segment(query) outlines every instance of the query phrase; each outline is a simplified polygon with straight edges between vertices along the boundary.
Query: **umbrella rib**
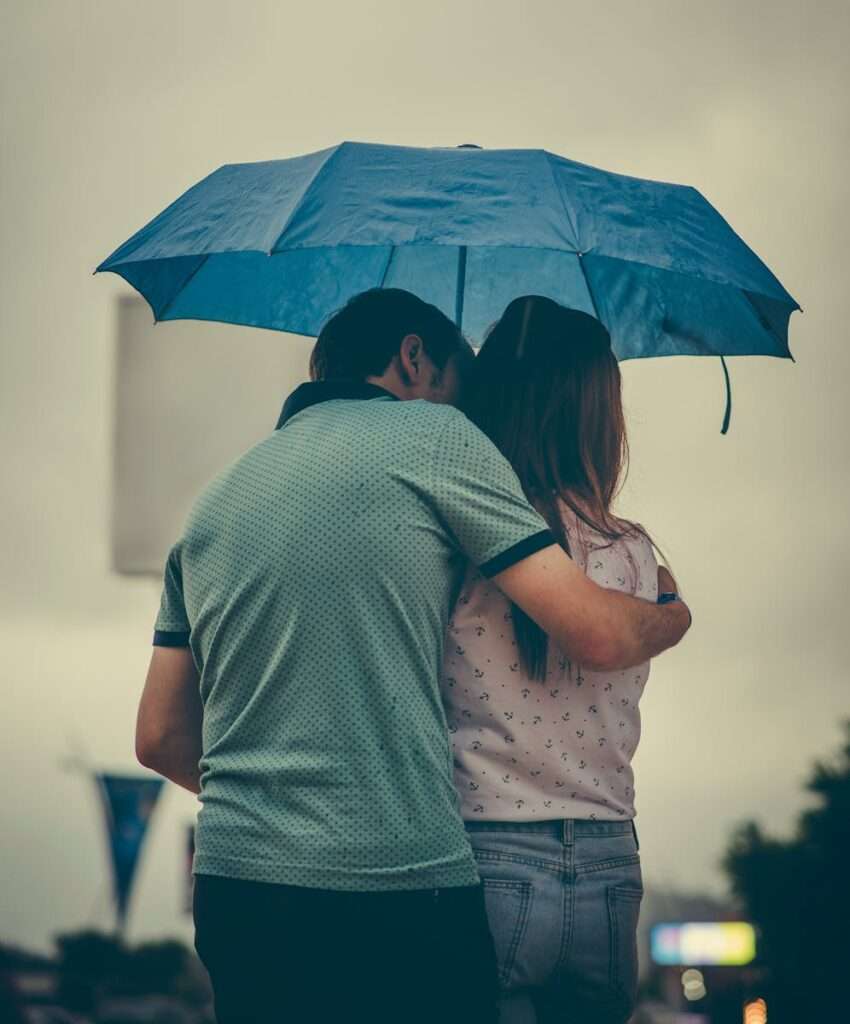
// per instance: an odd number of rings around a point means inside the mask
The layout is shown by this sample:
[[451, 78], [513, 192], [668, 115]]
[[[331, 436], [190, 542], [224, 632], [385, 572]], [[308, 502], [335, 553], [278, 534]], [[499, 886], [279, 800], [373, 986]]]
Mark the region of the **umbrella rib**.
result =
[[392, 245], [389, 252], [382, 274], [378, 288], [383, 288], [389, 272], [390, 266], [395, 254], [396, 246]]
[[578, 252], [581, 248], [578, 233], [578, 227], [569, 209], [565, 198], [558, 183], [552, 164], [549, 153], [544, 150], [543, 153], [546, 164], [549, 170], [553, 186], [563, 208], [564, 215], [572, 230], [574, 242]]
[[171, 307], [179, 296], [193, 279], [205, 265], [208, 259], [210, 254], [205, 254], [198, 265], [168, 300], [160, 310], [155, 313], [155, 322], [162, 320], [165, 314]]
[[595, 317], [602, 322], [599, 313], [596, 301], [583, 262], [583, 253], [579, 252], [576, 254], [589, 297], [592, 305]]
[[[762, 312], [755, 303], [748, 289], [742, 288], [740, 290], [753, 310], [761, 326], [782, 345], [783, 345], [791, 356], [788, 338], [782, 338], [773, 327]], [[795, 308], [800, 309], [799, 304]], [[791, 313], [795, 312], [792, 308]]]
[[270, 256], [275, 253], [285, 234], [291, 225], [305, 197], [321, 174], [325, 172], [344, 144], [344, 143], [336, 147], [323, 163], [318, 167], [305, 185], [277, 236], [275, 241], [266, 254]]
[[551, 175], [553, 186], [563, 208], [564, 215], [572, 230], [575, 244], [577, 248], [575, 252], [596, 319], [602, 322], [597, 305], [583, 262], [583, 256], [578, 235], [578, 229], [569, 209], [565, 198], [560, 188], [548, 153], [544, 151], [544, 156]]

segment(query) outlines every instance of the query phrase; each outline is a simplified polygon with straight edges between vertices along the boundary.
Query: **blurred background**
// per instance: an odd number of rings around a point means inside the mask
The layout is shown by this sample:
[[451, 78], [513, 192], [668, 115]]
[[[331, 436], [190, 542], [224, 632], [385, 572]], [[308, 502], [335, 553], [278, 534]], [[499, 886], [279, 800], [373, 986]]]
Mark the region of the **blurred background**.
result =
[[[160, 565], [194, 493], [221, 467], [273, 428], [283, 398], [305, 375], [310, 341], [273, 332], [189, 322], [152, 325], [150, 312], [121, 280], [90, 273], [109, 252], [189, 186], [221, 164], [292, 156], [350, 140], [405, 144], [540, 148], [621, 173], [694, 185], [714, 204], [802, 304], [789, 333], [795, 361], [729, 359], [734, 400], [730, 433], [720, 436], [725, 397], [719, 361], [682, 358], [623, 364], [632, 465], [619, 510], [649, 527], [669, 558], [696, 619], [687, 641], [655, 662], [643, 707], [644, 733], [636, 761], [638, 826], [647, 892], [642, 914], [642, 1022], [850, 1020], [841, 966], [850, 954], [848, 881], [841, 871], [850, 834], [848, 563], [848, 380], [847, 191], [850, 8], [844, 3], [647, 1], [593, 5], [569, 0], [312, 3], [206, 0], [4, 0], [0, 5], [0, 416], [3, 424], [2, 635], [6, 680], [0, 727], [0, 964], [0, 1019], [44, 1021], [203, 1020], [208, 1013], [205, 979], [189, 955], [188, 844], [196, 800], [169, 784], [141, 803], [123, 779], [153, 779], [135, 764], [132, 735], [158, 601]], [[117, 938], [113, 861], [122, 865], [126, 912]], [[754, 932], [702, 927], [725, 922], [753, 925]], [[132, 887], [125, 872], [144, 833]]]

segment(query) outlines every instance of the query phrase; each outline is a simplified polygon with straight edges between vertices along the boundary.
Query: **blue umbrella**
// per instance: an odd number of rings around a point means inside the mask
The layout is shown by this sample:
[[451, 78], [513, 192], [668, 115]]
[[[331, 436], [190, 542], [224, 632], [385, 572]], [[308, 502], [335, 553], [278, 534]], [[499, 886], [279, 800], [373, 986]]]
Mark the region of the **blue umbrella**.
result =
[[595, 315], [608, 327], [618, 359], [666, 355], [767, 355], [790, 358], [787, 322], [798, 304], [704, 197], [693, 188], [613, 174], [539, 150], [426, 149], [346, 142], [333, 148], [291, 159], [224, 166], [196, 184], [120, 247], [96, 269], [118, 273], [147, 299], [156, 320], [201, 319], [256, 326], [309, 335], [317, 334], [326, 318], [355, 294], [372, 286], [409, 288], [453, 317], [472, 341], [479, 341], [510, 300], [522, 294], [540, 294]]

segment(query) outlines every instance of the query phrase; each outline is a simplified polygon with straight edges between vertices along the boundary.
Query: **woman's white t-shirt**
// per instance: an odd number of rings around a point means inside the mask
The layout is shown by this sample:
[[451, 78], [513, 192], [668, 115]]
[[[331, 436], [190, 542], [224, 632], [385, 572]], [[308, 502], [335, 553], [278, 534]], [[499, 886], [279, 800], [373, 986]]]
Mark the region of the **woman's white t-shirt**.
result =
[[[620, 820], [635, 817], [632, 759], [640, 737], [639, 701], [649, 674], [649, 662], [624, 671], [594, 672], [572, 663], [550, 640], [546, 680], [531, 680], [522, 672], [513, 629], [510, 603], [492, 582], [470, 569], [449, 624], [441, 685], [453, 747], [456, 783], [465, 819], [533, 821], [557, 818]], [[633, 533], [612, 542], [582, 523], [566, 505], [562, 509], [572, 557], [597, 584], [655, 601], [657, 597], [657, 565], [651, 543], [642, 533]]]

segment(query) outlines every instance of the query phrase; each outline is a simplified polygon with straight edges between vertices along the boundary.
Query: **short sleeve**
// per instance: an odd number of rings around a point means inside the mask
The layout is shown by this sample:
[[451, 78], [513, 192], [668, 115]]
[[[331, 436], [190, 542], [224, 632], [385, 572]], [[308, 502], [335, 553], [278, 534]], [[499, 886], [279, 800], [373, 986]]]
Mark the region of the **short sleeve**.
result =
[[173, 546], [166, 563], [160, 609], [156, 619], [153, 646], [180, 647], [189, 646], [190, 628], [184, 602], [182, 572], [180, 557], [180, 544]]
[[430, 494], [437, 514], [461, 551], [485, 576], [492, 577], [534, 553], [557, 542], [544, 520], [530, 505], [511, 466], [486, 435], [461, 413], [453, 411], [438, 434], [433, 454]]

